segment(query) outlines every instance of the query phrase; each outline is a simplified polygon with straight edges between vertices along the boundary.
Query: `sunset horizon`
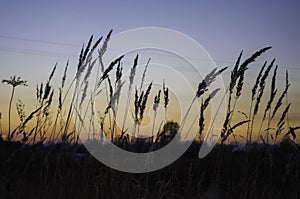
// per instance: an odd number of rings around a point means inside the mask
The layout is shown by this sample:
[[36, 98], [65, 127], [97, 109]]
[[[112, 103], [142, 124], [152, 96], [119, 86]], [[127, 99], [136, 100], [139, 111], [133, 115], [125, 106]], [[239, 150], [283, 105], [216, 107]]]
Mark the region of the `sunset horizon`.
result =
[[45, 1], [29, 0], [2, 2], [0, 9], [0, 193], [0, 199], [26, 198], [35, 199], [96, 198], [177, 199], [202, 198], [206, 199], [299, 198], [300, 194], [300, 55], [300, 1], [277, 2], [256, 0], [247, 2], [233, 1], [178, 1], [174, 0], [156, 1], [105, 1], [101, 0], [73, 1]]

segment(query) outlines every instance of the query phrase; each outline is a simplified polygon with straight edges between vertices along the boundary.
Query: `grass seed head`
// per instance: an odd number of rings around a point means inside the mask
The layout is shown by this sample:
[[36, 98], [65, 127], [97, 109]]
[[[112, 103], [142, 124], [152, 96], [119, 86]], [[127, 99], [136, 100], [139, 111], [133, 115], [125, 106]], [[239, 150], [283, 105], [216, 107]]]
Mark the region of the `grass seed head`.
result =
[[272, 68], [275, 61], [275, 60], [274, 58], [267, 68], [264, 73], [264, 74], [261, 79], [259, 85], [259, 89], [254, 110], [254, 115], [256, 115], [258, 111], [259, 105], [264, 92], [266, 81], [267, 78], [271, 69]]
[[277, 70], [278, 66], [276, 64], [276, 67], [275, 67], [272, 79], [271, 88], [270, 98], [267, 104], [264, 114], [263, 118], [267, 117], [266, 116], [267, 111], [271, 109], [272, 102], [273, 102], [277, 92], [277, 89], [274, 87], [276, 87], [275, 83], [276, 85], [276, 78]]
[[9, 80], [4, 79], [3, 78], [2, 83], [5, 83], [12, 86], [12, 87], [23, 86], [28, 86], [27, 81], [23, 80], [19, 77], [16, 78], [15, 74], [12, 78], [11, 76]]
[[[286, 95], [287, 95], [288, 89], [290, 85], [287, 79], [286, 83], [285, 88], [283, 92], [279, 98], [277, 102], [273, 111], [271, 119], [272, 118], [273, 118], [280, 107], [281, 107], [282, 103], [283, 100]], [[287, 71], [286, 72], [286, 79], [288, 78]]]
[[166, 109], [169, 103], [169, 91], [165, 84], [165, 79], [163, 82], [163, 87], [164, 101], [164, 106]]
[[267, 63], [268, 62], [265, 62], [262, 67], [257, 77], [254, 85], [252, 89], [252, 101], [254, 101], [258, 86], [263, 72], [265, 67]]

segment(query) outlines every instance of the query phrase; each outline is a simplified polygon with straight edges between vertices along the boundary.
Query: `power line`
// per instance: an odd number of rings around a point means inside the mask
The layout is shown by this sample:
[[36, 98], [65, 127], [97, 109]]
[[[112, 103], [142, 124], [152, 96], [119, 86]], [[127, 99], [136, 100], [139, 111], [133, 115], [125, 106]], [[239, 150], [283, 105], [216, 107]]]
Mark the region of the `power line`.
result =
[[[17, 48], [10, 47], [4, 46], [0, 46], [0, 52], [1, 51], [7, 52], [11, 52], [25, 54], [40, 55], [44, 56], [57, 57], [64, 57], [72, 59], [76, 59], [75, 57], [79, 55], [75, 55], [53, 52], [46, 51], [33, 49]], [[81, 45], [61, 42], [34, 39], [19, 37], [3, 35], [0, 35], [0, 38], [12, 40], [26, 41], [30, 42], [48, 44], [60, 46], [69, 46], [79, 48], [83, 47]], [[223, 63], [229, 65], [233, 65], [236, 63], [233, 61], [213, 59], [211, 60], [219, 64]], [[173, 57], [174, 59], [174, 56], [165, 54], [166, 55], [163, 55], [155, 53], [150, 53], [144, 53], [144, 55], [146, 55], [150, 56], [151, 55], [165, 57]], [[300, 70], [300, 67], [291, 67], [285, 66], [287, 67], [277, 66], [280, 68], [291, 70]], [[188, 57], [187, 58], [191, 60], [206, 61], [212, 61], [208, 59], [207, 60], [203, 59]], [[125, 53], [118, 49], [107, 49], [109, 50], [107, 51]], [[253, 65], [257, 66], [261, 65], [255, 64]], [[4, 48], [4, 50], [2, 49], [1, 48]]]
[[21, 48], [16, 48], [4, 46], [0, 46], [0, 51], [5, 52], [9, 52], [21, 54], [28, 54], [33, 55], [44, 56], [60, 58], [77, 59], [76, 57], [77, 57], [76, 55], [60, 53], [47, 51], [33, 49]]
[[0, 35], [0, 38], [12, 40], [15, 40], [24, 41], [38, 43], [48, 44], [62, 46], [66, 46], [77, 47], [75, 48], [81, 47], [80, 45], [76, 44], [67, 43], [61, 42], [51, 41], [43, 40], [33, 39], [18, 37], [4, 35]]

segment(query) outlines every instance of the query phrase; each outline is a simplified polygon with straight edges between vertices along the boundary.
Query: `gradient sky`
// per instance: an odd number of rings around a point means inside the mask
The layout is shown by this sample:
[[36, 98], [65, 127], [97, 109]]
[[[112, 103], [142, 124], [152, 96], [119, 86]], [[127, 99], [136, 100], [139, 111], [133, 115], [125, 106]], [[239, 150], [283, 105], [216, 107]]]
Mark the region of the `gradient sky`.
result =
[[[67, 59], [70, 59], [71, 65], [76, 66], [78, 54], [82, 44], [86, 42], [92, 33], [97, 37], [107, 34], [110, 29], [114, 29], [114, 34], [134, 28], [149, 27], [160, 27], [172, 29], [184, 33], [195, 40], [204, 47], [218, 66], [232, 66], [241, 50], [244, 50], [244, 58], [263, 47], [270, 45], [274, 47], [254, 64], [247, 74], [247, 81], [252, 82], [260, 65], [266, 60], [270, 60], [275, 57], [279, 66], [279, 77], [284, 78], [285, 69], [289, 70], [292, 85], [289, 95], [289, 99], [292, 103], [291, 120], [300, 121], [299, 117], [300, 95], [299, 89], [300, 83], [300, 59], [299, 55], [300, 49], [300, 2], [296, 0], [290, 1], [225, 1], [177, 1], [173, 0], [157, 1], [70, 1], [63, 0], [58, 1], [15, 1], [1, 1], [0, 12], [0, 79], [7, 79], [13, 75], [20, 76], [28, 81], [31, 86], [24, 88], [18, 88], [16, 99], [20, 98], [26, 102], [34, 99], [35, 85], [40, 82], [46, 80], [54, 64], [58, 61], [61, 72]], [[0, 85], [0, 111], [4, 116], [7, 112], [8, 93], [10, 88], [5, 85]], [[231, 73], [227, 72], [223, 76], [226, 83]], [[282, 81], [278, 86], [282, 88]], [[31, 93], [30, 97], [24, 93]]]

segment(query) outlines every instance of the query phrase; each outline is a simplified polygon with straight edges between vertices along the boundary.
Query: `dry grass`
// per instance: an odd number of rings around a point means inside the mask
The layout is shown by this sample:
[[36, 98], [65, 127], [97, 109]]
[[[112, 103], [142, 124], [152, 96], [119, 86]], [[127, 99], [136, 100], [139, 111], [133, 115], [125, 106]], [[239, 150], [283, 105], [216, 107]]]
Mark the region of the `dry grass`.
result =
[[[231, 81], [230, 81], [228, 89], [226, 90], [226, 94], [229, 90], [228, 98], [227, 113], [223, 124], [223, 128], [221, 131], [221, 143], [225, 142], [229, 136], [229, 135], [233, 134], [233, 129], [229, 126], [231, 126], [231, 122], [233, 115], [235, 112], [236, 105], [238, 100], [241, 95], [241, 94], [243, 87], [245, 75], [245, 73], [248, 69], [249, 64], [253, 62], [260, 56], [265, 52], [271, 48], [272, 47], [265, 47], [258, 51], [253, 54], [241, 64], [240, 63], [243, 51], [240, 54], [232, 71], [231, 72]], [[231, 108], [231, 102], [233, 91], [236, 86], [236, 93], [233, 108]], [[235, 127], [235, 128], [251, 121], [247, 120], [246, 120], [244, 121], [239, 122], [233, 126]]]
[[[128, 129], [125, 125], [131, 100], [132, 88], [137, 86], [135, 82], [136, 69], [138, 66], [138, 54], [135, 58], [129, 76], [129, 84], [122, 127], [119, 130], [116, 126], [116, 120], [120, 98], [125, 81], [123, 78], [123, 62], [124, 55], [119, 56], [106, 67], [103, 61], [103, 57], [107, 49], [112, 32], [112, 29], [103, 41], [101, 36], [93, 45], [93, 34], [89, 39], [87, 45], [82, 47], [79, 57], [76, 73], [65, 93], [67, 74], [69, 62], [66, 64], [58, 91], [58, 105], [54, 119], [54, 122], [49, 122], [52, 118], [51, 105], [55, 95], [54, 90], [51, 85], [51, 81], [55, 73], [57, 65], [52, 70], [47, 81], [37, 86], [36, 94], [38, 105], [37, 109], [31, 112], [31, 120], [36, 113], [35, 128], [27, 131], [24, 122], [30, 122], [25, 117], [19, 102], [18, 111], [21, 119], [21, 123], [15, 131], [13, 135], [23, 134], [22, 142], [29, 141], [34, 144], [37, 138], [51, 142], [56, 142], [59, 140], [63, 142], [78, 142], [81, 131], [87, 132], [90, 139], [90, 132], [93, 138], [98, 134], [103, 134], [110, 135], [111, 141], [122, 140]], [[243, 113], [246, 117], [246, 120], [239, 121], [235, 124], [231, 124], [233, 116], [235, 112], [242, 113], [236, 108], [239, 99], [242, 94], [246, 73], [251, 63], [272, 47], [266, 47], [256, 52], [242, 62], [243, 50], [239, 55], [235, 64], [231, 72], [231, 79], [225, 94], [228, 98], [227, 111], [223, 126], [221, 133], [221, 143], [225, 142], [231, 134], [235, 137], [234, 130], [240, 126], [248, 123], [247, 134], [244, 136], [247, 143], [252, 143], [253, 126], [255, 122], [255, 117], [260, 109], [260, 105], [265, 89], [269, 74], [274, 65], [275, 59], [267, 66], [267, 61], [262, 67], [253, 85], [249, 115]], [[143, 88], [150, 59], [148, 59], [141, 77], [140, 85], [135, 90], [134, 111], [133, 115], [134, 119], [133, 135], [139, 134], [140, 125], [143, 119], [152, 86], [151, 82], [145, 91]], [[286, 86], [274, 106], [277, 90], [275, 85], [277, 76], [277, 65], [273, 72], [269, 99], [263, 113], [263, 118], [261, 122], [261, 128], [268, 113], [268, 122], [265, 139], [267, 143], [269, 136], [273, 128], [271, 122], [281, 106], [285, 97], [287, 100], [287, 94], [289, 86], [287, 74], [286, 77]], [[202, 98], [218, 75], [228, 68], [226, 67], [220, 70], [216, 68], [206, 75], [204, 79], [199, 82], [197, 91], [181, 121], [179, 131], [183, 130], [185, 124], [191, 109], [196, 99]], [[169, 90], [164, 80], [162, 88], [157, 91], [152, 108], [154, 112], [153, 124], [151, 136], [153, 143], [155, 128], [154, 130], [161, 92], [163, 96], [163, 104], [165, 111], [165, 119], [160, 123], [168, 123], [168, 118]], [[202, 99], [198, 120], [200, 138], [204, 131], [205, 111], [218, 90], [218, 88], [208, 95], [206, 99]], [[107, 103], [102, 113], [99, 110], [99, 128], [94, 121], [96, 115], [94, 111], [95, 107], [94, 103], [96, 96], [101, 95], [104, 89]], [[13, 85], [13, 93], [15, 87], [19, 85], [26, 85], [26, 81], [14, 77], [10, 80], [3, 80], [3, 83], [7, 83]], [[89, 86], [92, 84], [90, 80], [98, 60], [98, 65], [94, 90], [89, 90]], [[277, 130], [274, 134], [275, 141], [283, 129], [285, 122], [281, 122], [276, 126]], [[100, 45], [97, 59], [93, 59], [93, 55]], [[283, 112], [288, 124], [288, 110]], [[12, 138], [9, 124], [8, 140]], [[70, 102], [68, 109], [65, 103], [68, 98]], [[109, 131], [104, 128], [109, 120]], [[110, 75], [115, 69], [115, 76]], [[90, 118], [88, 123], [84, 121], [88, 118]], [[46, 137], [49, 130], [50, 136]], [[9, 108], [11, 110], [11, 102]], [[257, 133], [261, 134], [261, 130]]]
[[[203, 136], [205, 128], [206, 112], [212, 100], [218, 94], [218, 88], [209, 93], [209, 88], [227, 67], [220, 69], [215, 68], [201, 80], [180, 124], [168, 120], [168, 107], [171, 100], [168, 86], [164, 80], [161, 88], [155, 90], [151, 81], [144, 90], [146, 75], [150, 59], [145, 66], [140, 83], [136, 84], [136, 70], [139, 64], [137, 54], [130, 71], [128, 91], [125, 100], [121, 98], [125, 82], [123, 74], [123, 55], [119, 56], [106, 66], [103, 61], [103, 57], [107, 49], [112, 32], [110, 31], [103, 42], [101, 36], [93, 45], [93, 36], [91, 36], [86, 46], [82, 47], [79, 57], [76, 74], [71, 80], [70, 84], [66, 86], [69, 61], [65, 66], [58, 93], [51, 83], [56, 71], [56, 64], [51, 72], [47, 81], [38, 85], [36, 91], [37, 107], [26, 116], [25, 105], [19, 100], [16, 106], [20, 122], [18, 126], [11, 132], [10, 115], [15, 88], [20, 85], [27, 86], [26, 82], [14, 76], [9, 80], [1, 81], [13, 87], [12, 93], [9, 104], [9, 128], [7, 134], [8, 141], [18, 140], [29, 145], [24, 145], [17, 153], [10, 153], [1, 165], [19, 165], [9, 162], [27, 147], [32, 151], [24, 155], [32, 154], [40, 158], [37, 162], [33, 162], [33, 157], [26, 158], [17, 169], [24, 171], [27, 179], [28, 170], [36, 167], [31, 165], [40, 165], [41, 171], [31, 171], [38, 180], [41, 194], [52, 194], [56, 197], [75, 197], [79, 187], [86, 194], [99, 198], [119, 198], [123, 197], [140, 198], [146, 197], [159, 198], [173, 197], [182, 198], [192, 198], [204, 196], [211, 189], [215, 190], [228, 196], [236, 196], [240, 198], [262, 197], [269, 198], [279, 188], [275, 186], [279, 179], [281, 185], [285, 184], [288, 180], [292, 188], [297, 188], [299, 145], [295, 142], [300, 126], [290, 127], [288, 115], [292, 105], [288, 102], [288, 90], [290, 86], [287, 72], [285, 88], [276, 101], [277, 87], [276, 89], [277, 65], [274, 69], [270, 87], [270, 93], [266, 107], [262, 108], [261, 101], [266, 88], [268, 78], [274, 64], [275, 58], [267, 67], [267, 62], [262, 66], [252, 88], [249, 116], [238, 110], [239, 100], [245, 91], [244, 86], [248, 66], [271, 47], [261, 49], [242, 62], [242, 50], [231, 72], [231, 80], [223, 97], [228, 99], [227, 110], [221, 134], [220, 145], [213, 154], [206, 159], [206, 165], [190, 157], [199, 150], [200, 143], [192, 145], [187, 158], [183, 157], [176, 163], [158, 172], [137, 176], [122, 174], [98, 164], [91, 158], [84, 153], [84, 158], [69, 156], [73, 154], [78, 155], [74, 151], [65, 153], [67, 146], [78, 146], [79, 138], [81, 131], [85, 131], [90, 139], [98, 139], [103, 140], [103, 136], [110, 137], [111, 141], [126, 149], [132, 147], [134, 151], [138, 145], [129, 135], [126, 123], [130, 105], [134, 105], [133, 116], [134, 120], [133, 135], [139, 135], [140, 126], [148, 106], [151, 93], [156, 93], [152, 106], [153, 113], [151, 139], [144, 143], [147, 149], [154, 150], [167, 144], [183, 129], [190, 112], [191, 108], [197, 99], [201, 100], [200, 111], [198, 115], [199, 137]], [[244, 136], [247, 143], [251, 146], [254, 121], [259, 112], [263, 115], [262, 124], [267, 117], [268, 123], [266, 136], [261, 138], [268, 151], [260, 150], [261, 145], [254, 145], [253, 151], [249, 152], [239, 151], [235, 153], [232, 145], [224, 145], [231, 137]], [[125, 110], [121, 128], [116, 126], [119, 103], [125, 101]], [[284, 167], [276, 168], [276, 163], [282, 155], [277, 153], [272, 147], [278, 147], [282, 150], [293, 151], [290, 153], [285, 151]], [[104, 109], [95, 113], [96, 96], [106, 97], [106, 102], [100, 106]], [[248, 124], [246, 135], [236, 135], [235, 132], [240, 126]], [[164, 108], [164, 119], [157, 121], [158, 108], [161, 103]], [[233, 124], [232, 119], [235, 113], [244, 115], [246, 119], [240, 120]], [[54, 148], [49, 151], [41, 144], [46, 143], [60, 143], [61, 148], [54, 144], [49, 146]], [[2, 116], [0, 112], [0, 147], [1, 147], [3, 131], [1, 124]], [[276, 145], [280, 140], [280, 146], [269, 146], [269, 135]], [[3, 178], [7, 186], [12, 186], [13, 179]], [[280, 114], [281, 106], [285, 107], [278, 121], [274, 121], [276, 114]], [[96, 60], [92, 57], [102, 42]], [[32, 128], [27, 127], [30, 121], [36, 123]], [[155, 122], [160, 122], [159, 130], [155, 129]], [[93, 74], [97, 74], [95, 82], [91, 82]], [[239, 194], [235, 190], [239, 187], [243, 193]], [[79, 179], [85, 186], [77, 185]], [[99, 126], [95, 123], [98, 114]], [[257, 195], [252, 191], [255, 189], [259, 190]], [[134, 100], [131, 101], [131, 96], [134, 91]], [[287, 193], [294, 196], [291, 189]], [[89, 89], [91, 85], [95, 85], [93, 89]], [[57, 99], [57, 107], [53, 106]], [[262, 185], [266, 190], [260, 190]], [[7, 175], [2, 172], [1, 177]], [[228, 183], [224, 189], [224, 182]], [[8, 188], [8, 195], [12, 192]], [[71, 185], [72, 190], [67, 187]], [[52, 190], [57, 190], [57, 194]]]

